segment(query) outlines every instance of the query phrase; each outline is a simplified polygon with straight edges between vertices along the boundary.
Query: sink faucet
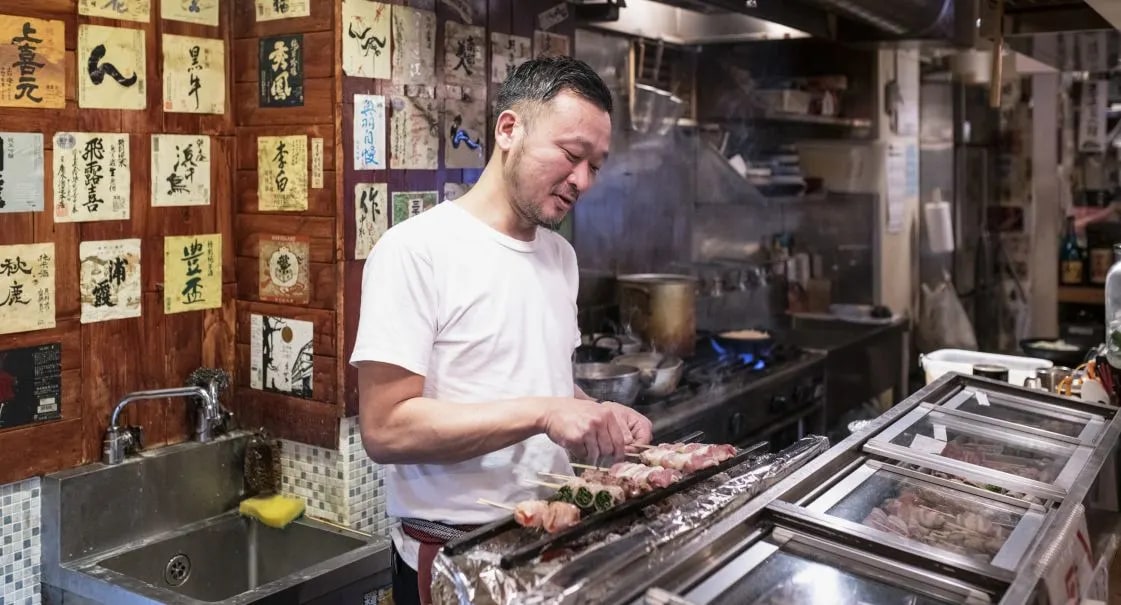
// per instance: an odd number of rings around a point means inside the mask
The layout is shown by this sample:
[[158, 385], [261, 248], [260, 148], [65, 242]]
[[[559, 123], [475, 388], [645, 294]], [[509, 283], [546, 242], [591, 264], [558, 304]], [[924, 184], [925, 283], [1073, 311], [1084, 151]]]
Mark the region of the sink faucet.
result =
[[195, 383], [182, 387], [138, 391], [127, 394], [115, 406], [103, 443], [103, 463], [108, 464], [117, 464], [123, 461], [129, 453], [142, 448], [140, 427], [124, 427], [119, 424], [120, 415], [128, 404], [135, 401], [181, 397], [188, 397], [199, 402], [194, 436], [196, 441], [208, 442], [214, 439], [215, 431], [230, 414], [221, 407], [218, 396], [219, 390], [228, 384], [228, 374], [222, 370], [202, 368], [193, 372], [188, 382]]

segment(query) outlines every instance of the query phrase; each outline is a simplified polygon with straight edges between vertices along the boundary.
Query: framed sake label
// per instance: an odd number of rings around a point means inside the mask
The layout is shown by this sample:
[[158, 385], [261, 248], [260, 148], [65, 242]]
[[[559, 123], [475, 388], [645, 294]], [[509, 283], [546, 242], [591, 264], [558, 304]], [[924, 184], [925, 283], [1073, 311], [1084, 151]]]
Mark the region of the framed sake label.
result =
[[0, 429], [61, 418], [61, 346], [58, 342], [34, 346], [0, 350]]

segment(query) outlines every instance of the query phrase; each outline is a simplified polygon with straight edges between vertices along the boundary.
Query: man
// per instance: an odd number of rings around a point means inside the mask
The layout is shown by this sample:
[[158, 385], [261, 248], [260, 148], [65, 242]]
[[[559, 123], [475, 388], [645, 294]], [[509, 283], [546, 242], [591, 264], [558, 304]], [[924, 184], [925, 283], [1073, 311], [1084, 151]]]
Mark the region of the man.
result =
[[573, 248], [553, 230], [590, 186], [607, 157], [611, 131], [611, 95], [602, 81], [585, 63], [566, 57], [534, 59], [518, 67], [500, 88], [496, 108], [495, 149], [477, 184], [458, 200], [442, 204], [385, 232], [365, 264], [360, 321], [351, 362], [358, 367], [361, 433], [366, 451], [375, 462], [385, 464], [389, 514], [403, 520], [394, 540], [394, 594], [397, 604], [429, 602], [431, 562], [441, 544], [465, 531], [509, 513], [478, 502], [480, 498], [507, 504], [546, 495], [528, 482], [542, 471], [571, 474], [568, 454], [594, 463], [622, 458], [629, 446], [651, 441], [651, 424], [645, 417], [619, 404], [593, 402], [572, 383], [572, 354], [581, 337], [576, 321], [577, 263]]

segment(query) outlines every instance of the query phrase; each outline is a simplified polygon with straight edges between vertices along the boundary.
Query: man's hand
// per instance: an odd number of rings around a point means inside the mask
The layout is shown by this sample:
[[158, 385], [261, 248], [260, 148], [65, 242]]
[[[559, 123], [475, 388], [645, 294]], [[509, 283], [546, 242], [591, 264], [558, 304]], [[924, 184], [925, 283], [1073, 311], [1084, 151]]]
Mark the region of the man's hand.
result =
[[565, 448], [575, 457], [585, 460], [594, 465], [599, 465], [600, 460], [615, 461], [623, 458], [628, 442], [625, 437], [626, 425], [612, 407], [581, 399], [553, 398], [544, 398], [539, 400], [544, 406], [541, 429], [552, 441]]
[[605, 402], [601, 405], [608, 407], [616, 417], [623, 428], [625, 441], [628, 451], [636, 450], [635, 445], [648, 445], [652, 440], [652, 424], [650, 420], [632, 408], [613, 402]]

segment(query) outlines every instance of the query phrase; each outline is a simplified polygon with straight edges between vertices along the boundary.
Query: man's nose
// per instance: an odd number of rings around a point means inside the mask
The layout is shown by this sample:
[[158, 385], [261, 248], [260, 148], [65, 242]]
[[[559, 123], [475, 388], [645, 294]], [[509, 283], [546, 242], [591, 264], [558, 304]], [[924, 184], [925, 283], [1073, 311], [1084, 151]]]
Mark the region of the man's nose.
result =
[[567, 182], [576, 188], [577, 192], [581, 193], [587, 190], [592, 184], [595, 178], [591, 170], [588, 162], [584, 161], [577, 165], [570, 174]]

